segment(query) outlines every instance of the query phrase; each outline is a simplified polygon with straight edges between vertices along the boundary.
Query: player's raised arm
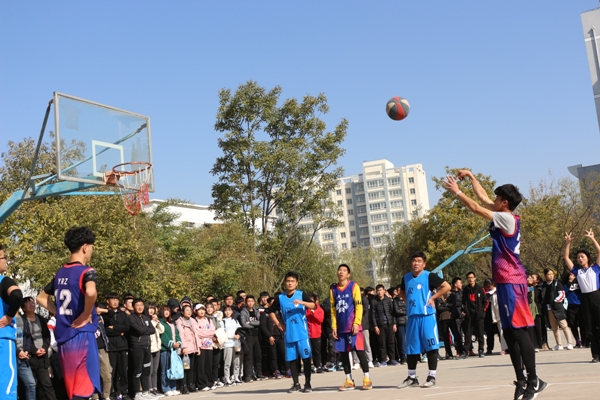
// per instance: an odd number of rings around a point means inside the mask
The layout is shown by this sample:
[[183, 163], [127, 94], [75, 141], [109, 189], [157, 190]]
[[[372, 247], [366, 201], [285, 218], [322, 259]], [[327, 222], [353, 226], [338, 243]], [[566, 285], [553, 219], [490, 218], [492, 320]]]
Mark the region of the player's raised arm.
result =
[[572, 239], [572, 233], [567, 232], [565, 236], [565, 240], [566, 244], [564, 252], [564, 260], [566, 265], [570, 272], [574, 268], [574, 264], [570, 258], [570, 247]]
[[595, 238], [593, 230], [590, 227], [590, 230], [586, 232], [586, 237], [590, 238], [598, 255], [597, 256], [596, 264], [600, 265], [600, 246], [596, 239]]
[[493, 210], [493, 206], [494, 202], [490, 199], [486, 191], [485, 191], [472, 172], [468, 170], [459, 170], [457, 177], [458, 180], [462, 180], [468, 178], [471, 182], [474, 192], [477, 197], [488, 210]]
[[[446, 180], [443, 180], [443, 186], [448, 190], [454, 194], [466, 207], [476, 214], [481, 216], [485, 218], [490, 221], [492, 220], [492, 213], [491, 209], [482, 206], [462, 192], [459, 187], [454, 177], [450, 176], [446, 176]], [[489, 200], [486, 195], [487, 200]]]

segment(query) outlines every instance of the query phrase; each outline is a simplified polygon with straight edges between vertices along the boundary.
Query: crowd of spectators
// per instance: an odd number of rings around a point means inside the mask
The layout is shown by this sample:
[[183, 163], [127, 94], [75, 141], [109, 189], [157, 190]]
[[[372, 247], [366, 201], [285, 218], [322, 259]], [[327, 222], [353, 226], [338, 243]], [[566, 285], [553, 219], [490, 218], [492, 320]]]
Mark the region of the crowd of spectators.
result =
[[[128, 294], [109, 293], [103, 303], [97, 305], [99, 324], [96, 334], [103, 392], [95, 398], [110, 399], [152, 399], [245, 384], [258, 380], [290, 378], [290, 366], [285, 360], [285, 346], [282, 334], [265, 312], [275, 300], [269, 293], [263, 292], [257, 297], [240, 291], [220, 298], [209, 296], [196, 303], [187, 296], [180, 300], [170, 299], [166, 305], [158, 306]], [[466, 285], [459, 276], [451, 281], [452, 290], [437, 301], [437, 316], [440, 341], [444, 343], [445, 354], [438, 354], [438, 360], [461, 359], [491, 355], [494, 350], [495, 335], [499, 336], [501, 356], [508, 352], [502, 333], [495, 287], [491, 279], [487, 279], [480, 285], [474, 272], [466, 274]], [[547, 334], [551, 330], [557, 344], [552, 350], [570, 349], [589, 345], [578, 312], [581, 296], [575, 275], [571, 273], [558, 280], [549, 268], [542, 277], [534, 273], [528, 276], [530, 309], [536, 325], [530, 332], [536, 350], [548, 350]], [[48, 320], [37, 313], [34, 298], [24, 297], [21, 315], [17, 316], [18, 333], [17, 350], [18, 359], [19, 399], [66, 399], [53, 334], [55, 324], [53, 316]], [[370, 368], [406, 364], [406, 303], [398, 294], [400, 288], [378, 285], [361, 290], [363, 309], [362, 329], [365, 337], [366, 353]], [[342, 370], [339, 354], [335, 352], [331, 325], [330, 300], [328, 296], [322, 301], [317, 294], [311, 294], [316, 307], [306, 312], [312, 353], [312, 370], [318, 374]], [[174, 350], [181, 359], [184, 369], [182, 379], [170, 379], [171, 354]], [[358, 357], [353, 353], [351, 361], [354, 369], [360, 368]], [[427, 356], [423, 354], [420, 361], [425, 362]]]

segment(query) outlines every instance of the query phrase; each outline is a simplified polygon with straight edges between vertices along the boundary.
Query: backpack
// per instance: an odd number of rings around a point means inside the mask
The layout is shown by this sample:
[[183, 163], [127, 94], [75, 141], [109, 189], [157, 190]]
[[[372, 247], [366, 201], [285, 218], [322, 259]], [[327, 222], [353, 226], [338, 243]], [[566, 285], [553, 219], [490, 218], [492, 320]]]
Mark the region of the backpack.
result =
[[171, 380], [176, 380], [183, 379], [184, 373], [183, 363], [181, 359], [177, 353], [175, 349], [172, 348], [172, 343], [169, 343], [169, 347], [171, 347], [171, 352], [168, 364], [167, 378]]

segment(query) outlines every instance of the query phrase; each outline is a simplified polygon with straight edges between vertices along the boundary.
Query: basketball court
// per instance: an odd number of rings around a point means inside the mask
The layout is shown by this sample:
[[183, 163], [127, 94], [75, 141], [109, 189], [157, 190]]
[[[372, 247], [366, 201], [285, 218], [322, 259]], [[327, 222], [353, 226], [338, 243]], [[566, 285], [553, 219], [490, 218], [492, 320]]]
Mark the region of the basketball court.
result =
[[[375, 387], [370, 391], [358, 389], [341, 393], [336, 389], [345, 382], [343, 371], [311, 375], [313, 392], [309, 394], [298, 393], [290, 396], [299, 397], [307, 396], [312, 399], [354, 399], [358, 400], [379, 399], [436, 399], [447, 400], [482, 399], [489, 400], [512, 399], [514, 391], [514, 371], [508, 355], [501, 356], [496, 354], [482, 358], [474, 357], [464, 360], [447, 360], [438, 362], [437, 385], [432, 388], [413, 388], [399, 389], [395, 388], [407, 377], [407, 366], [390, 366], [379, 368], [372, 368], [370, 373]], [[588, 400], [600, 398], [600, 364], [590, 364], [591, 356], [589, 349], [575, 349], [558, 351], [543, 351], [537, 354], [537, 370], [540, 378], [549, 383], [547, 389], [536, 398], [542, 400]], [[215, 391], [190, 394], [185, 399], [237, 399], [255, 396], [274, 399], [278, 396], [288, 396], [287, 391], [291, 386], [291, 379], [284, 378], [279, 380], [268, 380], [219, 389]], [[417, 373], [420, 383], [424, 382], [428, 372], [426, 363], [420, 363], [417, 368]], [[362, 371], [354, 370], [353, 376], [357, 384], [362, 381]], [[548, 331], [549, 340], [554, 344], [552, 332]], [[496, 349], [501, 348], [497, 340]], [[303, 376], [299, 380], [303, 385]]]

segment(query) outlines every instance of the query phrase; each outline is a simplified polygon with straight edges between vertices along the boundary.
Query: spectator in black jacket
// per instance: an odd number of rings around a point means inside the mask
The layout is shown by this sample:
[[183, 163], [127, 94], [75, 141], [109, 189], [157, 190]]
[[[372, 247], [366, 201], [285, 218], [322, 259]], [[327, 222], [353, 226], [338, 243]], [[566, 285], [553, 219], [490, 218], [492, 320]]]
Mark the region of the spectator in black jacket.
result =
[[407, 320], [406, 303], [404, 299], [399, 296], [395, 296], [393, 299], [393, 308], [396, 326], [396, 344], [400, 362], [403, 366], [406, 362], [407, 355], [406, 350], [406, 326]]
[[[450, 337], [449, 335], [450, 331], [449, 326], [452, 319], [452, 313], [449, 305], [447, 301], [449, 294], [447, 294], [437, 299], [436, 300], [436, 310], [438, 322], [438, 326], [439, 336], [441, 340], [443, 340], [446, 353], [444, 359], [453, 359], [454, 357], [452, 353]], [[440, 357], [438, 354], [438, 358], [441, 359]]]
[[49, 373], [50, 362], [48, 356], [48, 350], [50, 346], [50, 332], [47, 325], [47, 320], [43, 317], [35, 313], [35, 300], [31, 297], [24, 297], [22, 309], [25, 313], [19, 318], [17, 318], [17, 325], [23, 330], [23, 341], [22, 348], [17, 351], [27, 352], [29, 365], [34, 379], [34, 393], [37, 393], [37, 399], [57, 400]]
[[470, 352], [469, 355], [474, 356], [472, 341], [472, 335], [475, 334], [478, 342], [478, 353], [480, 358], [485, 357], [484, 350], [484, 324], [485, 310], [487, 306], [487, 301], [483, 288], [476, 283], [476, 278], [475, 273], [471, 271], [467, 275], [468, 284], [463, 290], [463, 310], [465, 317], [463, 324], [463, 328], [465, 336], [465, 349]]
[[383, 285], [380, 284], [376, 286], [376, 292], [377, 296], [371, 301], [371, 322], [374, 331], [378, 338], [379, 350], [379, 363], [380, 367], [387, 366], [386, 358], [389, 358], [390, 365], [396, 365], [399, 363], [395, 359], [395, 337], [396, 329], [395, 318], [393, 315], [393, 304], [392, 300], [387, 294]]
[[[324, 364], [324, 371], [331, 372], [335, 371], [337, 367], [336, 360], [337, 354], [334, 347], [335, 339], [333, 338], [331, 320], [331, 305], [329, 296], [326, 296], [321, 305], [322, 309], [323, 307], [325, 318], [322, 327], [321, 353], [323, 361], [327, 360]], [[364, 341], [369, 341], [366, 337]]]
[[[144, 313], [146, 307], [142, 299], [134, 299], [132, 303], [134, 313], [129, 315], [130, 327], [129, 335], [130, 355], [130, 364], [132, 368], [132, 383], [130, 387], [130, 396], [143, 397], [155, 398], [149, 394], [150, 384], [149, 380], [151, 363], [151, 342], [150, 335], [155, 333], [155, 329], [149, 316]], [[141, 386], [142, 390], [141, 396], [139, 392]]]
[[128, 393], [128, 381], [127, 377], [128, 361], [128, 344], [126, 336], [130, 328], [129, 316], [119, 308], [119, 293], [112, 292], [107, 295], [107, 302], [108, 312], [103, 316], [106, 333], [108, 340], [108, 354], [112, 370], [112, 389], [114, 397], [122, 396], [126, 397]]
[[[285, 345], [282, 333], [274, 324], [272, 320], [266, 312], [260, 314], [260, 328], [262, 336], [266, 339], [269, 346], [267, 350], [268, 352], [268, 359], [270, 368], [269, 372], [274, 379], [281, 379], [283, 375], [282, 375], [281, 371], [285, 372], [287, 369], [285, 361]], [[271, 306], [274, 301], [274, 297], [269, 297], [267, 300], [267, 309]], [[283, 320], [280, 310], [275, 312], [279, 321]], [[263, 370], [267, 370], [267, 365], [263, 366]]]
[[463, 321], [462, 305], [463, 293], [462, 280], [459, 276], [452, 279], [452, 288], [446, 300], [446, 304], [450, 310], [452, 318], [448, 322], [449, 329], [453, 336], [457, 359], [463, 359], [468, 358], [469, 354], [465, 349], [463, 345], [462, 323]]

